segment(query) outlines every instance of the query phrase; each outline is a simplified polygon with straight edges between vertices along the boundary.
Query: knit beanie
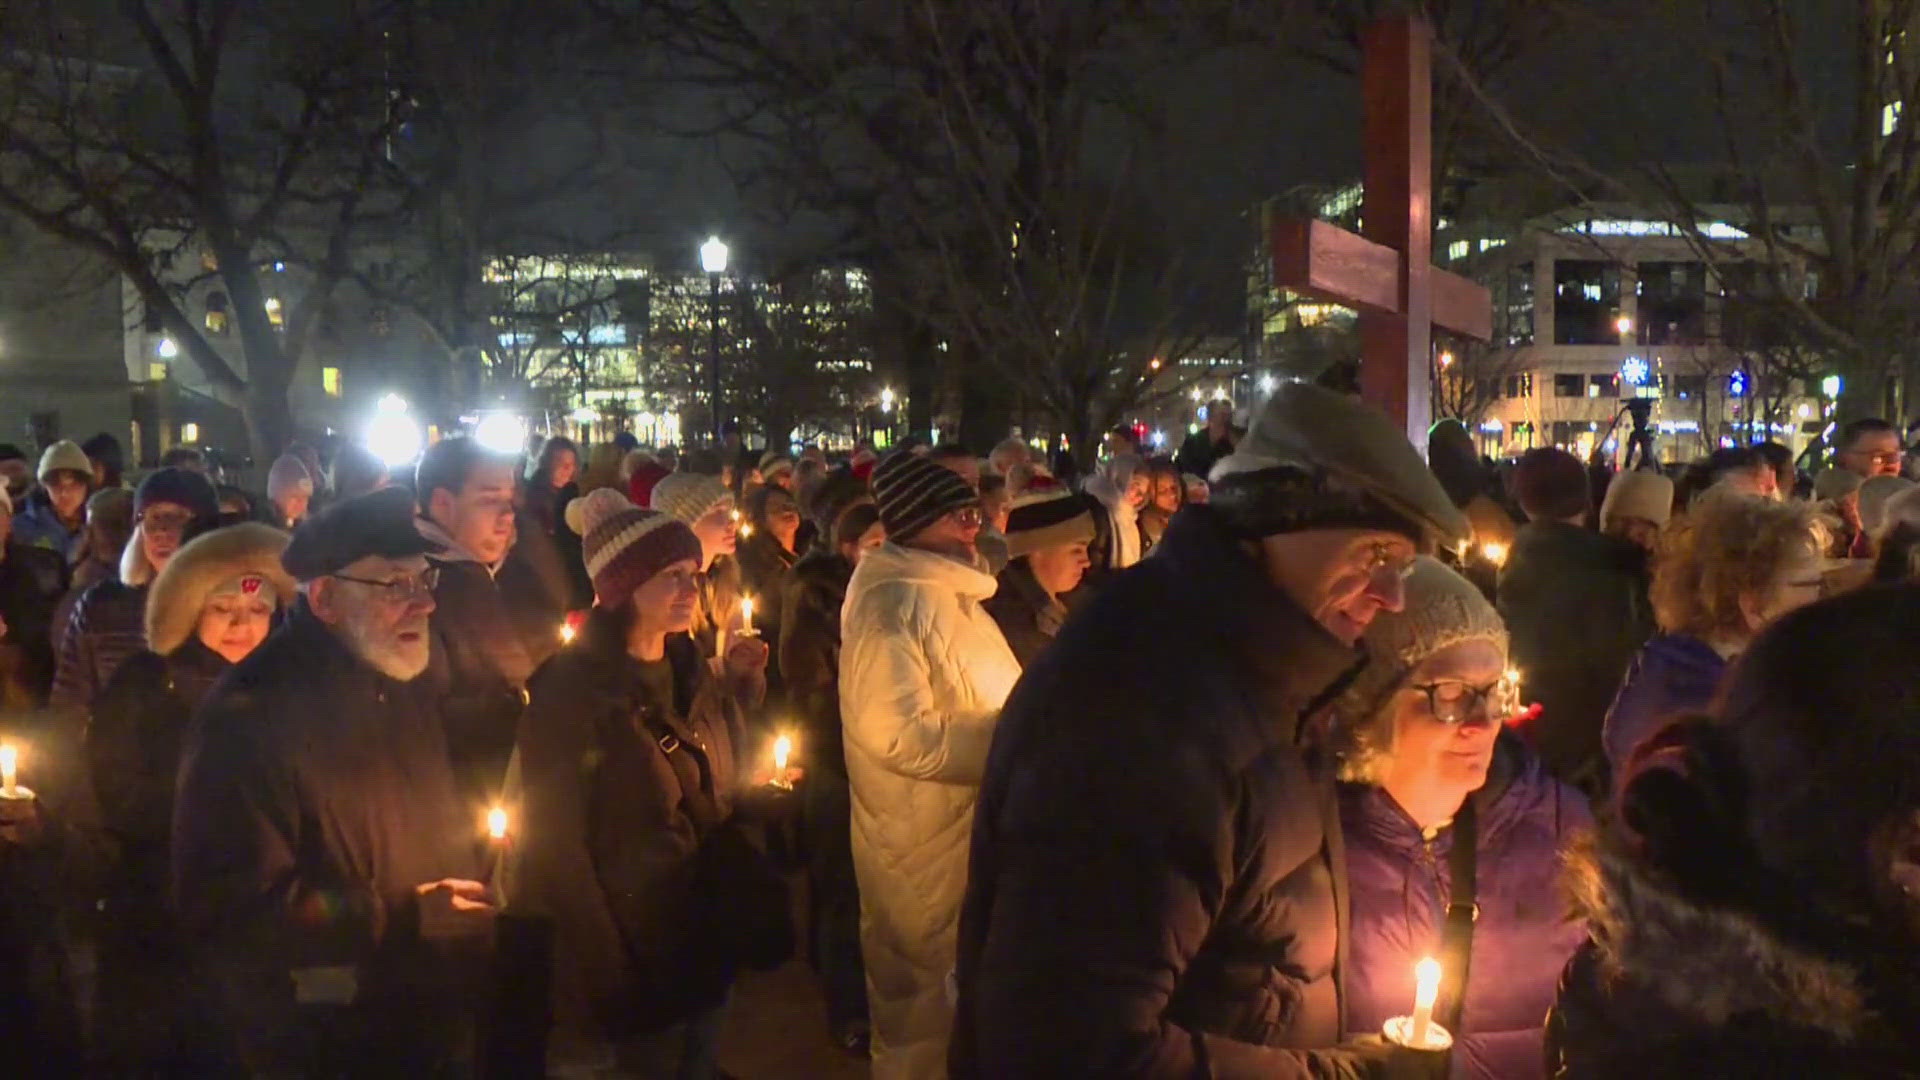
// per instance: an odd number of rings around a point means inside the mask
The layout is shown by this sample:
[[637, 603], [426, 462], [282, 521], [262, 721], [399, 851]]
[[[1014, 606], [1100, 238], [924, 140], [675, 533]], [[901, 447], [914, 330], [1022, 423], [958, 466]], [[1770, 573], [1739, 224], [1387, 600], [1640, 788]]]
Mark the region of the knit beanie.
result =
[[267, 496], [275, 500], [288, 495], [313, 495], [314, 483], [305, 464], [299, 457], [287, 452], [274, 461], [267, 478]]
[[687, 525], [692, 525], [717, 506], [733, 504], [733, 495], [718, 477], [682, 471], [663, 477], [653, 486], [649, 506]]
[[82, 448], [75, 442], [63, 439], [50, 444], [43, 453], [37, 471], [37, 479], [45, 484], [56, 471], [72, 471], [90, 479], [93, 475], [92, 463]]
[[135, 493], [134, 514], [136, 519], [155, 503], [168, 503], [190, 510], [197, 522], [211, 523], [219, 517], [220, 512], [218, 495], [210, 481], [203, 474], [178, 467], [166, 467], [155, 471], [144, 479]]
[[1634, 470], [1616, 475], [1609, 485], [1600, 510], [1600, 526], [1605, 530], [1616, 518], [1629, 517], [1645, 520], [1663, 527], [1671, 516], [1674, 488], [1672, 480], [1659, 472], [1651, 470]]
[[906, 543], [950, 512], [978, 503], [978, 494], [965, 480], [953, 471], [909, 451], [898, 451], [879, 462], [872, 473], [872, 488], [881, 519], [891, 542]]
[[569, 503], [565, 513], [568, 526], [581, 536], [584, 561], [599, 605], [606, 608], [623, 608], [637, 588], [675, 562], [690, 561], [698, 565], [703, 557], [701, 544], [688, 525], [661, 511], [639, 509], [615, 488], [601, 488]]
[[1813, 483], [1813, 494], [1816, 501], [1830, 501], [1840, 499], [1859, 490], [1863, 483], [1863, 478], [1858, 474], [1848, 469], [1829, 467], [1816, 474]]
[[1430, 556], [1418, 556], [1405, 583], [1405, 606], [1400, 612], [1380, 611], [1372, 621], [1362, 639], [1369, 661], [1336, 703], [1340, 740], [1344, 747], [1341, 774], [1347, 779], [1370, 780], [1392, 747], [1394, 717], [1385, 706], [1419, 664], [1450, 646], [1473, 640], [1491, 643], [1505, 656], [1509, 636], [1500, 615], [1475, 585]]
[[1887, 504], [1892, 497], [1914, 486], [1913, 482], [1897, 476], [1880, 475], [1866, 479], [1859, 489], [1858, 511], [1862, 529], [1870, 536], [1878, 533], [1887, 520], [1886, 513]]
[[1017, 558], [1041, 549], [1093, 541], [1096, 531], [1094, 519], [1086, 502], [1057, 484], [1029, 489], [1014, 500], [1009, 511], [1005, 534], [1008, 558]]
[[1563, 520], [1586, 514], [1591, 501], [1590, 484], [1586, 469], [1576, 457], [1566, 451], [1550, 447], [1541, 447], [1528, 451], [1520, 457], [1512, 473], [1513, 492], [1520, 506], [1530, 519]]

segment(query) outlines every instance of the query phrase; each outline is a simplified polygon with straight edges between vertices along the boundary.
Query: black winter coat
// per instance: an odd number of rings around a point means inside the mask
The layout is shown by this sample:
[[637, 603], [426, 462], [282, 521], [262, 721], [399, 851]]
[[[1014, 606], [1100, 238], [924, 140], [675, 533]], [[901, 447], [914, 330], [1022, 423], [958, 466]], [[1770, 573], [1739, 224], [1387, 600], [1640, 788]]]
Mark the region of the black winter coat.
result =
[[146, 647], [144, 613], [148, 586], [130, 587], [115, 579], [101, 581], [82, 594], [74, 607], [59, 654], [50, 706], [73, 717], [84, 717], [107, 682], [125, 660]]
[[1282, 595], [1208, 508], [1192, 506], [1173, 520], [1156, 556], [1121, 574], [1072, 620], [1016, 687], [1001, 714], [976, 813], [957, 955], [960, 996], [949, 1058], [954, 1077], [1307, 1076], [1354, 1070], [1354, 1054], [1340, 1049], [1339, 959], [1346, 903], [1331, 768], [1300, 742], [1308, 718], [1346, 682], [1358, 658]]
[[800, 560], [788, 576], [782, 609], [777, 658], [789, 699], [801, 725], [808, 766], [845, 780], [845, 763], [839, 692], [840, 617], [853, 567], [844, 557], [824, 549], [817, 549]]
[[1576, 526], [1537, 521], [1520, 529], [1499, 580], [1497, 606], [1511, 634], [1511, 662], [1521, 672], [1523, 700], [1543, 705], [1542, 713], [1523, 733], [1554, 776], [1596, 795], [1604, 791], [1603, 721], [1634, 655], [1656, 631], [1648, 596], [1648, 573], [1645, 552], [1632, 543]]
[[512, 900], [516, 908], [552, 917], [556, 930], [555, 1011], [561, 1042], [596, 1041], [667, 1027], [721, 1001], [736, 959], [728, 945], [754, 921], [720, 909], [702, 889], [702, 852], [727, 825], [742, 772], [737, 765], [743, 726], [733, 699], [710, 677], [690, 638], [670, 637], [666, 654], [672, 670], [671, 700], [662, 700], [625, 649], [617, 619], [597, 608], [574, 646], [557, 654], [534, 677], [520, 740], [525, 827]]
[[429, 621], [434, 653], [424, 680], [437, 699], [446, 726], [448, 749], [462, 797], [475, 805], [490, 805], [499, 801], [525, 701], [525, 685], [537, 666], [558, 650], [564, 612], [555, 606], [540, 612], [514, 609], [525, 594], [508, 594], [490, 570], [476, 561], [450, 556], [429, 559], [441, 572], [435, 591], [436, 608]]
[[779, 640], [783, 615], [783, 600], [787, 579], [797, 560], [795, 554], [784, 549], [770, 533], [762, 528], [739, 545], [737, 556], [743, 584], [749, 594], [756, 599], [755, 626], [771, 643]]
[[13, 692], [27, 700], [23, 704], [37, 706], [45, 704], [53, 682], [55, 667], [53, 636], [54, 620], [61, 600], [68, 587], [69, 570], [58, 554], [48, 550], [23, 546], [9, 541], [0, 564], [0, 618], [5, 619], [5, 643], [15, 654], [9, 681]]
[[1065, 606], [1047, 594], [1034, 577], [1027, 559], [1012, 560], [997, 578], [1000, 589], [982, 605], [994, 619], [1023, 668], [1030, 666], [1043, 650], [1052, 643], [1066, 615]]
[[[313, 614], [301, 609], [228, 674], [201, 705], [189, 729], [177, 788], [172, 841], [171, 889], [188, 948], [212, 974], [223, 1018], [252, 1068], [322, 1071], [335, 1054], [426, 1074], [444, 1067], [456, 1050], [471, 977], [451, 951], [430, 949], [418, 940], [417, 886], [449, 878], [484, 880], [482, 809], [458, 799], [441, 723], [426, 686], [389, 679], [362, 663]], [[351, 973], [352, 1005], [317, 1010], [296, 1004], [296, 976], [308, 987], [323, 968]]]

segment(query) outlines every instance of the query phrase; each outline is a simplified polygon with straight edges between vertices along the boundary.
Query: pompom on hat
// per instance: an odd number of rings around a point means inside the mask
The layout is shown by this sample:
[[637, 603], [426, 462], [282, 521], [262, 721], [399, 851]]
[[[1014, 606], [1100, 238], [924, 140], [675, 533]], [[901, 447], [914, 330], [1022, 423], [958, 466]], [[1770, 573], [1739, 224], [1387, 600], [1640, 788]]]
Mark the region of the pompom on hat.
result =
[[699, 566], [703, 557], [701, 543], [687, 524], [664, 512], [637, 508], [615, 488], [601, 488], [569, 504], [566, 511], [567, 524], [581, 537], [585, 563], [599, 606], [617, 609], [629, 602], [635, 589], [677, 561], [690, 561]]

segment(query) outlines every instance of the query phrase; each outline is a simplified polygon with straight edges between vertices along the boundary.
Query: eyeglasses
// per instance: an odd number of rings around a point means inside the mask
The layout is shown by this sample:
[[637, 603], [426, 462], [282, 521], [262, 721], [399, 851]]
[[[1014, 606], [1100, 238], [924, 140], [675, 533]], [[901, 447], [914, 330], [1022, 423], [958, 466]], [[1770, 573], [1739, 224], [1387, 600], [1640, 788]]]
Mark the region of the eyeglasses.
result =
[[1517, 679], [1504, 677], [1489, 684], [1477, 687], [1458, 681], [1443, 681], [1411, 687], [1426, 696], [1432, 716], [1442, 724], [1457, 725], [1473, 718], [1506, 717], [1515, 710], [1518, 699]]
[[1369, 545], [1364, 568], [1365, 572], [1371, 575], [1385, 571], [1389, 571], [1402, 581], [1410, 577], [1415, 565], [1414, 555], [1400, 556], [1392, 545], [1383, 541], [1376, 541]]
[[1845, 454], [1857, 457], [1876, 465], [1897, 465], [1901, 463], [1903, 456], [1903, 451], [1894, 451], [1877, 453], [1866, 451], [1846, 451]]
[[385, 581], [360, 578], [341, 574], [328, 575], [338, 580], [355, 583], [383, 590], [385, 598], [400, 603], [409, 602], [432, 593], [439, 579], [439, 568], [430, 567], [420, 573]]
[[138, 523], [148, 532], [164, 531], [169, 532], [182, 532], [195, 518], [190, 512], [175, 510], [169, 511], [146, 511], [139, 516]]

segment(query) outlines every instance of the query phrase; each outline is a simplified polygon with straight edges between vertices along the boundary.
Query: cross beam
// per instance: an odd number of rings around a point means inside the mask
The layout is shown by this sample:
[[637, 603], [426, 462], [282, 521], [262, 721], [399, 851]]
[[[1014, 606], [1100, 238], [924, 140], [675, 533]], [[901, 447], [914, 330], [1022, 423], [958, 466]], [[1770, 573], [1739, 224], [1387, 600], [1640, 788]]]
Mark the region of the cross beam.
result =
[[1486, 287], [1432, 266], [1431, 31], [1422, 19], [1397, 15], [1372, 24], [1362, 37], [1365, 162], [1361, 236], [1313, 219], [1281, 219], [1274, 224], [1271, 239], [1276, 283], [1299, 293], [1358, 308], [1362, 347], [1360, 382], [1363, 397], [1403, 424], [1415, 446], [1424, 449], [1431, 416], [1429, 386], [1433, 325], [1482, 340], [1491, 337], [1491, 297]]

